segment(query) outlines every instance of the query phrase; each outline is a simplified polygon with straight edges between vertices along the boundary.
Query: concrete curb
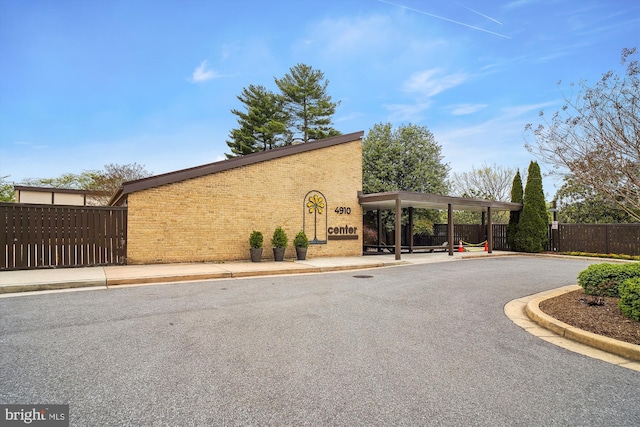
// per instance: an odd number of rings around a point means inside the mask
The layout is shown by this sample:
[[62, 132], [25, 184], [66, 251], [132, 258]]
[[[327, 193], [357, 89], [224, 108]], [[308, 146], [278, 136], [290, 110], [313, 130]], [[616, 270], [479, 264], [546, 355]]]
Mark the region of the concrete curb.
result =
[[82, 288], [105, 288], [105, 284], [104, 280], [99, 282], [71, 282], [47, 284], [38, 284], [34, 285], [30, 284], [12, 285], [4, 286], [0, 287], [0, 295], [5, 294], [9, 294], [40, 291], [55, 290]]
[[528, 317], [540, 326], [562, 337], [614, 354], [634, 360], [640, 361], [640, 345], [636, 345], [595, 334], [572, 326], [558, 320], [546, 314], [540, 310], [539, 306], [542, 301], [570, 292], [580, 289], [579, 285], [566, 287], [547, 293], [533, 299], [526, 304], [525, 310]]
[[232, 277], [231, 273], [224, 272], [224, 273], [195, 274], [191, 274], [170, 276], [151, 276], [130, 278], [112, 279], [107, 278], [107, 287], [123, 285], [146, 284], [191, 281], [218, 279], [228, 278]]
[[[239, 271], [233, 272], [229, 271], [214, 273], [175, 275], [152, 276], [111, 279], [107, 279], [107, 287], [116, 286], [161, 283], [168, 283], [220, 279], [275, 276], [276, 275], [309, 274], [329, 272], [334, 272], [386, 267], [402, 265], [407, 265], [403, 262], [383, 262], [379, 263], [363, 265], [362, 264], [338, 266], [316, 267], [303, 267], [286, 270], [273, 270]], [[28, 290], [34, 290], [33, 288]]]
[[58, 290], [80, 288], [105, 288], [107, 284], [103, 267], [94, 267], [93, 268], [81, 269], [72, 268], [62, 269], [46, 269], [10, 271], [3, 271], [0, 277], [0, 295], [4, 295], [37, 291]]

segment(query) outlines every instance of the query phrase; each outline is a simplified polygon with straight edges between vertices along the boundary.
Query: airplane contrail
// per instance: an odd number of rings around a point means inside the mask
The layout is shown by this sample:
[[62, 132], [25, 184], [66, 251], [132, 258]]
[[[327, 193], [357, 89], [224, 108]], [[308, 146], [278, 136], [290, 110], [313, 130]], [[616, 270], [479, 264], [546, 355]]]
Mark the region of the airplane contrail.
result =
[[470, 11], [475, 13], [485, 18], [497, 23], [501, 25], [503, 25], [501, 22], [493, 18], [478, 11], [464, 5], [460, 3], [456, 3]]
[[380, 2], [384, 3], [398, 7], [418, 13], [439, 19], [456, 24], [479, 31], [491, 34], [502, 38], [511, 39], [511, 37], [498, 33], [478, 27], [467, 24], [444, 17], [433, 14], [394, 3], [384, 0], [377, 0]]

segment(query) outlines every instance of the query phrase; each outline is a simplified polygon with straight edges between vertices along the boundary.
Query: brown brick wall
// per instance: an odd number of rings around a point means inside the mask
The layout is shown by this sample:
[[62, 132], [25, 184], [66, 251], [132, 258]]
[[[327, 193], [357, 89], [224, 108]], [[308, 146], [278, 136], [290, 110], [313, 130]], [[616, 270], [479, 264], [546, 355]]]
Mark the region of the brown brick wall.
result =
[[[128, 263], [193, 262], [241, 260], [249, 260], [248, 238], [253, 229], [264, 233], [263, 260], [273, 259], [270, 240], [275, 228], [281, 225], [288, 234], [289, 242], [285, 257], [294, 259], [293, 237], [303, 226], [303, 215], [306, 215], [305, 227], [309, 240], [313, 239], [314, 215], [309, 213], [305, 196], [312, 190], [320, 192], [326, 197], [326, 206], [322, 214], [314, 213], [320, 217], [318, 238], [327, 236], [324, 218], [329, 228], [343, 227], [335, 231], [356, 232], [357, 240], [328, 240], [326, 244], [310, 245], [307, 257], [340, 256], [357, 256], [362, 254], [362, 211], [358, 203], [357, 192], [362, 190], [362, 146], [360, 140], [267, 161], [184, 181], [128, 194]], [[334, 211], [338, 207], [350, 208], [350, 214], [339, 214]], [[344, 231], [345, 226], [357, 229]]]

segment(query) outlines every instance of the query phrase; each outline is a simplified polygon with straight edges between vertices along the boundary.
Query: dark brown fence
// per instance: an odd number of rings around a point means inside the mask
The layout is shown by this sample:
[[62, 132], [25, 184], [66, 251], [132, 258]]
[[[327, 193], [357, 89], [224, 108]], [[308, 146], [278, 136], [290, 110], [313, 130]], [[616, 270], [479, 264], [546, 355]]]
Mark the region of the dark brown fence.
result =
[[[640, 224], [634, 223], [632, 224], [559, 224], [558, 229], [554, 231], [549, 224], [548, 235], [548, 240], [545, 250], [559, 252], [586, 252], [590, 253], [640, 255]], [[462, 240], [469, 243], [479, 243], [486, 239], [486, 227], [479, 224], [454, 224], [454, 243]], [[414, 245], [440, 245], [447, 240], [447, 224], [435, 224], [433, 236], [414, 236]], [[507, 242], [506, 234], [507, 224], [493, 224], [493, 248], [497, 250], [511, 250]], [[391, 239], [394, 233], [390, 233]]]
[[611, 253], [617, 254], [640, 255], [640, 224], [559, 224], [558, 237], [556, 248], [560, 252], [566, 252], [573, 251], [608, 254]]
[[0, 203], [0, 270], [29, 269], [48, 267], [68, 267], [124, 264], [126, 256], [127, 209], [108, 207], [79, 207]]
[[[454, 243], [457, 244], [461, 239], [465, 242], [474, 244], [482, 242], [486, 239], [486, 227], [479, 224], [454, 224]], [[441, 245], [448, 240], [447, 231], [447, 224], [434, 224], [433, 229], [434, 231], [432, 236], [428, 236], [414, 235], [414, 246], [437, 246]], [[403, 225], [402, 244], [407, 246], [406, 239], [406, 229]], [[393, 232], [389, 232], [388, 240], [392, 245], [393, 239]]]
[[[558, 229], [554, 230], [549, 225], [548, 234], [548, 242], [545, 249], [549, 251], [564, 252], [583, 252], [605, 254], [613, 254], [640, 255], [640, 224], [634, 223], [632, 224], [558, 224]], [[498, 250], [510, 250], [506, 240], [506, 224], [493, 224], [494, 248]]]

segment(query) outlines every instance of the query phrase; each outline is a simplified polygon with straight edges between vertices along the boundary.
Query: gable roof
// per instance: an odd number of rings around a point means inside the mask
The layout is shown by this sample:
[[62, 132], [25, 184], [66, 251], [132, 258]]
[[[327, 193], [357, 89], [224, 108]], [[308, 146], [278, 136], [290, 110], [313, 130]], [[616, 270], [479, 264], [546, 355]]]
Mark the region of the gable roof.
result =
[[362, 139], [364, 131], [352, 133], [310, 142], [267, 150], [230, 159], [149, 177], [133, 181], [125, 182], [109, 201], [109, 206], [116, 206], [124, 203], [128, 194], [164, 185], [200, 177], [228, 170], [288, 156], [333, 146]]

